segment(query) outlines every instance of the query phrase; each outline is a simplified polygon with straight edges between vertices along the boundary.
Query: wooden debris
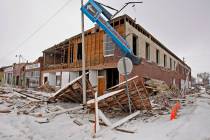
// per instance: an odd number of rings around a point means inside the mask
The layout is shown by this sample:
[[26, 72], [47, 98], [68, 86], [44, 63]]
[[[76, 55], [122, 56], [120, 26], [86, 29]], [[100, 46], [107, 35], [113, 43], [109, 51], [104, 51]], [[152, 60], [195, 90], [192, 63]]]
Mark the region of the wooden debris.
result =
[[4, 108], [0, 108], [0, 113], [10, 113], [11, 112], [11, 108], [5, 107]]
[[38, 119], [37, 117], [35, 121], [41, 124], [44, 123], [48, 123], [49, 121], [49, 119], [47, 118], [43, 118], [39, 117]]
[[77, 106], [77, 107], [66, 109], [59, 111], [49, 113], [41, 115], [44, 117], [56, 116], [61, 114], [73, 111], [81, 109], [83, 109], [83, 106]]
[[42, 99], [35, 97], [32, 95], [31, 95], [24, 93], [25, 92], [20, 90], [14, 89], [15, 92], [23, 96], [24, 97], [28, 98], [30, 101], [32, 99], [38, 101], [42, 100]]
[[[121, 132], [130, 133], [132, 134], [136, 132], [129, 130], [121, 128], [113, 128], [116, 130]], [[108, 125], [102, 122], [99, 122], [100, 125], [104, 126], [108, 126]], [[93, 120], [89, 120], [89, 122], [94, 123], [96, 122]]]
[[50, 93], [52, 93], [56, 91], [56, 88], [52, 86], [50, 86], [48, 82], [45, 82], [44, 84], [39, 87], [38, 86], [38, 90]]
[[84, 124], [79, 121], [75, 119], [73, 122], [79, 126], [82, 126]]
[[[125, 112], [129, 112], [128, 99], [128, 97], [124, 90], [125, 88], [125, 82], [123, 82], [119, 84], [109, 89], [112, 89], [107, 91], [109, 92], [103, 95], [98, 97], [98, 99], [100, 102], [98, 104], [99, 108], [104, 111], [109, 110], [117, 109]], [[129, 96], [130, 96], [132, 109], [133, 111], [138, 110], [150, 110], [151, 108], [151, 106], [148, 93], [145, 87], [144, 88], [144, 84], [140, 78], [137, 77], [139, 76], [136, 76], [128, 80]], [[94, 99], [87, 101], [89, 109], [93, 110], [94, 107], [93, 102], [94, 104]]]
[[100, 136], [101, 135], [107, 131], [115, 128], [121, 125], [131, 119], [135, 117], [140, 114], [140, 111], [136, 111], [136, 112], [122, 119], [108, 127], [100, 131], [96, 134], [96, 136]]
[[[75, 79], [59, 90], [53, 95], [54, 96], [50, 98], [49, 101], [56, 100], [67, 101], [65, 102], [70, 101], [76, 103], [82, 103], [83, 100], [82, 99], [83, 95], [82, 90], [82, 76], [80, 76]], [[86, 81], [86, 86], [87, 100], [92, 99], [93, 99], [95, 91], [94, 90], [89, 80], [87, 78]], [[86, 75], [88, 74], [87, 72]]]

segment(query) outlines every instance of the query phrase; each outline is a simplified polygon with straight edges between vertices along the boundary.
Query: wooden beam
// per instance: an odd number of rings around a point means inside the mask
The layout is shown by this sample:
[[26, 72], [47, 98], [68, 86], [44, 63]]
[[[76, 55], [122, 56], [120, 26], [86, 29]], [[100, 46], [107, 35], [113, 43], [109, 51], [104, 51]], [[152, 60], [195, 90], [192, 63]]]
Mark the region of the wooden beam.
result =
[[79, 106], [71, 108], [58, 111], [49, 113], [42, 115], [43, 117], [47, 117], [55, 115], [55, 116], [65, 113], [77, 110], [82, 109], [83, 109], [83, 106]]
[[136, 112], [124, 118], [110, 126], [98, 132], [99, 133], [95, 136], [99, 136], [103, 134], [107, 131], [113, 129], [118, 126], [121, 125], [127, 121], [135, 117], [140, 114], [140, 111], [136, 111]]
[[[108, 93], [98, 97], [98, 101], [100, 101], [107, 98], [115, 95], [122, 92], [123, 91], [125, 90], [123, 89], [120, 90]], [[95, 99], [91, 99], [93, 100], [90, 100], [86, 103], [89, 104], [93, 104], [95, 101]]]

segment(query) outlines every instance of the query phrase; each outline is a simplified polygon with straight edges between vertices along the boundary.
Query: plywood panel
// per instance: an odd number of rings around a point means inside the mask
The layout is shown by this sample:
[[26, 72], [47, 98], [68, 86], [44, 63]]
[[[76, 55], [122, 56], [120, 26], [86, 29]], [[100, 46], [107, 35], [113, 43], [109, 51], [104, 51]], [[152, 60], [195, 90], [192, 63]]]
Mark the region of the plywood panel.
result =
[[104, 94], [105, 88], [105, 77], [103, 76], [98, 76], [98, 95], [100, 96]]

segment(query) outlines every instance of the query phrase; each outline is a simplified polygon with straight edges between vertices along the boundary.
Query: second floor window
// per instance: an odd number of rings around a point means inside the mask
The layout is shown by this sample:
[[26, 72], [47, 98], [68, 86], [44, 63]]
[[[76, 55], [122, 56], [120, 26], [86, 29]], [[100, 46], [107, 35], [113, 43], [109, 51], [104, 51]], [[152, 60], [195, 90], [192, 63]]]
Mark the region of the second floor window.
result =
[[114, 56], [115, 44], [112, 40], [111, 37], [110, 37], [106, 34], [104, 34], [104, 41], [103, 39], [104, 43], [103, 41], [104, 50], [104, 54], [105, 58], [107, 56]]
[[145, 56], [146, 60], [150, 60], [150, 47], [149, 43], [146, 43], [145, 54]]
[[167, 57], [164, 53], [164, 67], [167, 67]]
[[82, 60], [82, 43], [78, 43], [77, 50], [77, 60]]
[[160, 52], [157, 48], [156, 53], [156, 63], [159, 64], [160, 62]]
[[70, 63], [73, 63], [74, 55], [74, 47], [71, 46], [70, 49]]
[[170, 69], [172, 69], [172, 59], [170, 57]]

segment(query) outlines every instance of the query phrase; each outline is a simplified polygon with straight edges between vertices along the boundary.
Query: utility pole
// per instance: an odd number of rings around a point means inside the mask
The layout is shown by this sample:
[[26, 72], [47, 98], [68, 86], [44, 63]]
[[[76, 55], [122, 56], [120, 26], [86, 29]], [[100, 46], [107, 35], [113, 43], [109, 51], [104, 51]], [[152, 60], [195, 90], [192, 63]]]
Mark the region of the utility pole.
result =
[[[84, 27], [84, 15], [81, 10], [81, 23], [82, 37], [82, 80], [83, 94], [83, 104], [86, 104], [86, 81], [85, 66], [85, 42]], [[81, 0], [81, 8], [83, 5], [83, 0]]]
[[17, 55], [14, 57], [18, 57], [18, 64], [20, 64], [22, 55], [20, 54], [21, 55]]

